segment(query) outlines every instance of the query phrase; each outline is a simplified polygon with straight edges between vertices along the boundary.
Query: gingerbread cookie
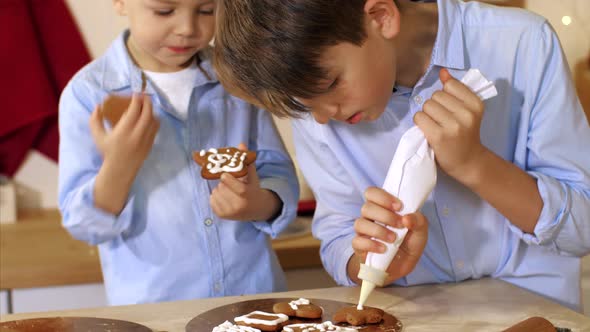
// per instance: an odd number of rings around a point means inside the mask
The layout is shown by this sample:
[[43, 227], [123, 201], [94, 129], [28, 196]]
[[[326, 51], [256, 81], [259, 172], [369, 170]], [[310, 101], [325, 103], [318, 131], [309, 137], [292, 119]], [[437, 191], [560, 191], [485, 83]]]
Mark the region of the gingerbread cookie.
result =
[[262, 332], [258, 329], [252, 327], [235, 325], [228, 321], [225, 321], [225, 322], [213, 328], [212, 332]]
[[378, 323], [382, 320], [384, 315], [384, 311], [380, 309], [365, 306], [363, 310], [359, 310], [355, 307], [345, 307], [338, 310], [333, 316], [333, 320], [336, 324], [341, 323], [347, 323], [354, 326], [358, 326], [368, 324], [374, 324]]
[[202, 177], [209, 180], [215, 179], [219, 179], [223, 173], [228, 173], [238, 178], [246, 175], [248, 171], [248, 166], [256, 160], [256, 152], [252, 151], [242, 151], [232, 147], [226, 147], [217, 149], [212, 148], [207, 151], [203, 150], [199, 152], [193, 152], [193, 160], [202, 167], [201, 174]]
[[273, 305], [273, 311], [276, 313], [281, 313], [291, 317], [305, 318], [310, 319], [316, 319], [321, 318], [323, 312], [322, 308], [311, 303], [308, 299], [301, 298], [290, 302], [283, 302], [277, 303]]
[[99, 108], [101, 113], [104, 118], [108, 120], [113, 128], [118, 122], [131, 103], [131, 97], [127, 97], [115, 95], [109, 95], [104, 101]]
[[251, 327], [263, 331], [278, 331], [288, 319], [288, 316], [283, 314], [277, 314], [269, 313], [261, 311], [255, 311], [245, 315], [234, 318], [234, 320], [238, 325]]
[[334, 325], [331, 321], [320, 323], [309, 323], [293, 324], [283, 327], [283, 332], [317, 332], [324, 331], [345, 332], [357, 332], [358, 330], [354, 328], [340, 326]]

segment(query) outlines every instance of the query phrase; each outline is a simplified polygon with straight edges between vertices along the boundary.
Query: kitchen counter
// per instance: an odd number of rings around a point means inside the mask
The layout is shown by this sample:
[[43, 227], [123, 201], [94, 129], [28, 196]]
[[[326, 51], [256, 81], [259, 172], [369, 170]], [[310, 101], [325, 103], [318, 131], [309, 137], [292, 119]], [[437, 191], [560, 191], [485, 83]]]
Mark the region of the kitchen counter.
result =
[[[20, 211], [18, 223], [0, 225], [0, 289], [17, 289], [95, 283], [102, 283], [102, 277], [97, 248], [72, 238], [69, 234], [61, 225], [61, 216], [57, 210]], [[307, 232], [302, 234], [295, 234], [273, 240], [272, 245], [284, 270], [299, 268], [321, 267], [319, 253], [320, 241], [314, 238]]]
[[[367, 305], [379, 307], [398, 317], [404, 325], [403, 332], [462, 331], [501, 331], [531, 316], [540, 316], [548, 319], [556, 326], [569, 328], [576, 332], [590, 331], [590, 318], [524, 290], [499, 280], [489, 279], [482, 279], [454, 284], [428, 285], [414, 287], [377, 289], [368, 300]], [[300, 297], [326, 299], [353, 303], [358, 300], [359, 287], [346, 288], [338, 287], [325, 289], [308, 290], [250, 296], [216, 298], [200, 300], [141, 305], [110, 307], [70, 311], [8, 315], [0, 317], [0, 321], [42, 317], [65, 316], [85, 316], [125, 320], [145, 325], [155, 331], [180, 332], [185, 331], [185, 326], [193, 317], [216, 307], [236, 302], [260, 298], [277, 297], [299, 298]]]

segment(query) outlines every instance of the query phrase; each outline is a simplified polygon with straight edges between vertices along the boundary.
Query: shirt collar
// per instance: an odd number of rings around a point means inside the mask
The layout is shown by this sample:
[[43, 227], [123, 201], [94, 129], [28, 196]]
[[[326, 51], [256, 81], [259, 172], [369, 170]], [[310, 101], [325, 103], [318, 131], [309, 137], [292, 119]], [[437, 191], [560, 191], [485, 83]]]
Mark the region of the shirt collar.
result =
[[465, 50], [461, 8], [458, 0], [438, 0], [437, 3], [439, 14], [438, 32], [433, 50], [432, 59], [432, 65], [435, 65], [447, 68], [462, 70], [466, 69]]
[[[141, 92], [142, 88], [142, 70], [134, 64], [127, 50], [125, 43], [129, 35], [129, 30], [126, 30], [116, 39], [105, 54], [105, 68], [103, 72], [102, 83], [103, 87], [108, 91], [116, 91], [130, 88], [134, 92]], [[199, 57], [199, 66], [201, 74], [197, 76], [194, 83], [194, 87], [198, 87], [206, 84], [218, 82], [211, 60], [212, 52], [210, 46], [205, 49], [200, 51], [197, 56]], [[150, 94], [154, 94], [155, 90], [148, 84], [146, 88], [146, 93]]]

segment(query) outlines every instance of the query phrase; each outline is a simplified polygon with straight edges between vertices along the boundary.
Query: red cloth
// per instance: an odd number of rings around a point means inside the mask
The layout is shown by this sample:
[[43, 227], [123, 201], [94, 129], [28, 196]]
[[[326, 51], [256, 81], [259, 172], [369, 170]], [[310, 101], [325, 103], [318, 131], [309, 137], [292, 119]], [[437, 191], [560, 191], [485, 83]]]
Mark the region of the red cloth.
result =
[[36, 149], [57, 162], [59, 140], [57, 123], [58, 101], [62, 90], [73, 75], [91, 59], [75, 22], [64, 0], [0, 0], [0, 40], [2, 44], [0, 55], [0, 89], [2, 106], [0, 108], [0, 174], [11, 176], [17, 171], [30, 149]]

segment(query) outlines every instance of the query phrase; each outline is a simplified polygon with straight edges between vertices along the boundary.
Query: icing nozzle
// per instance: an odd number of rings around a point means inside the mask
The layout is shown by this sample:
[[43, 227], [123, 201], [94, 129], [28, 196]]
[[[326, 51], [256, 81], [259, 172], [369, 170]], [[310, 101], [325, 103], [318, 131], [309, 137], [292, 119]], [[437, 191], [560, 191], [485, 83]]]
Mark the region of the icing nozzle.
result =
[[360, 297], [357, 309], [361, 310], [368, 297], [376, 286], [383, 286], [388, 275], [385, 271], [375, 268], [365, 264], [361, 264], [359, 273], [358, 278], [363, 280], [361, 287]]
[[373, 291], [376, 286], [373, 282], [365, 280], [362, 281], [362, 282], [360, 294], [359, 301], [357, 308], [357, 310], [363, 310], [363, 307], [369, 295]]

